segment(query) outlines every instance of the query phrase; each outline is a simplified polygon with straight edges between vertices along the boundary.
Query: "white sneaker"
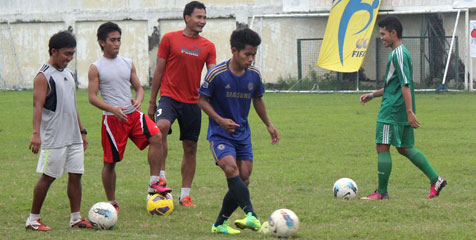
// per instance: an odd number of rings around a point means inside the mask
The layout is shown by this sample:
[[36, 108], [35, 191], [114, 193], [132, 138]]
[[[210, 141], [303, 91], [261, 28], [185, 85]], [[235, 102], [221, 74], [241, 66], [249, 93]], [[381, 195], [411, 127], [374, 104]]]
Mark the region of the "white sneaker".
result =
[[25, 224], [26, 229], [30, 229], [34, 231], [49, 231], [53, 229], [49, 227], [41, 222], [41, 220], [39, 219], [32, 221], [28, 220], [30, 219], [28, 218]]

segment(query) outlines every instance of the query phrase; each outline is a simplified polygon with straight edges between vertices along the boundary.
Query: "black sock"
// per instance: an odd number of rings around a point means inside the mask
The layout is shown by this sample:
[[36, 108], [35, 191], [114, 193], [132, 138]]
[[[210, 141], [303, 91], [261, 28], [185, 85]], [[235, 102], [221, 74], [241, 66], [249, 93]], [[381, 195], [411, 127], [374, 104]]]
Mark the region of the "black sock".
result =
[[250, 193], [248, 188], [246, 185], [239, 176], [235, 176], [237, 177], [229, 178], [227, 179], [229, 190], [232, 194], [233, 197], [238, 205], [242, 208], [245, 213], [251, 212], [253, 216], [257, 217], [254, 211], [250, 198]]
[[223, 224], [231, 215], [236, 209], [238, 206], [238, 205], [233, 197], [233, 196], [230, 190], [226, 193], [226, 194], [223, 200], [222, 207], [218, 217], [215, 223], [215, 226], [218, 226]]

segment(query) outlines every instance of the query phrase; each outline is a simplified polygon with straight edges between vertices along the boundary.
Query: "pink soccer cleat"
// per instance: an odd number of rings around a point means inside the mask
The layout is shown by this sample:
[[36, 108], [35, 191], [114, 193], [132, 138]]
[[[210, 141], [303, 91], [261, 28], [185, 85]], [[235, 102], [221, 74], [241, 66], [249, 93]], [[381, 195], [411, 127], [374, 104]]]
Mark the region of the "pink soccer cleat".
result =
[[430, 199], [440, 195], [441, 190], [447, 185], [447, 182], [443, 177], [439, 176], [437, 181], [433, 184], [431, 185], [430, 194], [425, 198]]
[[362, 200], [388, 200], [389, 198], [389, 194], [387, 193], [383, 194], [383, 195], [378, 192], [378, 190], [375, 190], [375, 192], [371, 194], [366, 197], [359, 198]]

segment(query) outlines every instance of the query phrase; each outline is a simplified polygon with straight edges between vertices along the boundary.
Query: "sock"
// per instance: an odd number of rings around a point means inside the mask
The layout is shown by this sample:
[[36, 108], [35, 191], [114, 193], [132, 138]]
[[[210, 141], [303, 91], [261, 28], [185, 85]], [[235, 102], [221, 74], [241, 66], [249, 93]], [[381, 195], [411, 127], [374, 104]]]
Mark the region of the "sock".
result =
[[157, 181], [159, 181], [159, 176], [150, 176], [150, 185], [148, 187], [148, 191], [149, 193], [153, 193], [156, 191], [150, 187], [151, 184]]
[[80, 213], [81, 212], [73, 212], [75, 213], [71, 213], [70, 220], [70, 222], [74, 222], [73, 221], [78, 219], [81, 218]]
[[190, 192], [191, 188], [181, 188], [181, 194], [180, 199], [182, 199], [190, 195]]
[[230, 190], [226, 193], [226, 194], [223, 200], [222, 207], [220, 212], [214, 225], [217, 226], [222, 225], [232, 214], [236, 209], [238, 206], [238, 205], [233, 197], [233, 195]]
[[255, 213], [250, 199], [250, 195], [248, 187], [246, 185], [239, 176], [235, 176], [237, 177], [229, 178], [227, 180], [229, 190], [232, 194], [232, 195], [236, 202], [242, 209], [245, 213], [251, 212], [253, 216], [258, 217]]
[[30, 213], [28, 220], [30, 221], [34, 221], [40, 219], [40, 214], [34, 214]]
[[165, 171], [166, 170], [160, 170], [160, 175], [159, 176], [165, 180], [166, 180]]
[[438, 180], [438, 176], [439, 176], [428, 161], [424, 154], [414, 148], [409, 148], [404, 155], [406, 157], [416, 166], [427, 176], [430, 181], [431, 184], [433, 184]]
[[387, 193], [387, 189], [390, 175], [391, 174], [392, 166], [392, 161], [391, 156], [389, 152], [380, 152], [382, 153], [378, 153], [378, 192], [383, 195], [383, 194]]
[[118, 205], [118, 204], [116, 200], [107, 201], [113, 205], [115, 204]]
[[159, 176], [150, 176], [150, 184], [155, 183], [153, 182], [159, 181]]

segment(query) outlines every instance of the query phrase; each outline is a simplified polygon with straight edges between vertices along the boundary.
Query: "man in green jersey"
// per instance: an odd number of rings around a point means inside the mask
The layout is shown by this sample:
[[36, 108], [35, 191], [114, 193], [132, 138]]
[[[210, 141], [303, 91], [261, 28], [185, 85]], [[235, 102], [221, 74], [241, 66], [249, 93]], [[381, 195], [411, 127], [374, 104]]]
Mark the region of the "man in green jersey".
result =
[[438, 196], [447, 183], [445, 179], [437, 174], [423, 154], [414, 147], [414, 132], [413, 128], [418, 128], [420, 124], [415, 115], [415, 108], [413, 78], [413, 68], [410, 54], [402, 42], [402, 26], [399, 20], [394, 17], [388, 17], [378, 22], [380, 37], [385, 47], [391, 47], [393, 50], [390, 55], [387, 62], [384, 88], [371, 93], [362, 95], [359, 99], [362, 105], [376, 97], [382, 96], [382, 104], [377, 118], [376, 139], [376, 147], [378, 155], [378, 187], [376, 191], [368, 196], [360, 199], [365, 200], [380, 200], [389, 198], [387, 188], [392, 166], [391, 156], [389, 152], [391, 145], [395, 146], [400, 154], [406, 157], [416, 166], [429, 178], [431, 185], [430, 193], [426, 198], [432, 198]]

